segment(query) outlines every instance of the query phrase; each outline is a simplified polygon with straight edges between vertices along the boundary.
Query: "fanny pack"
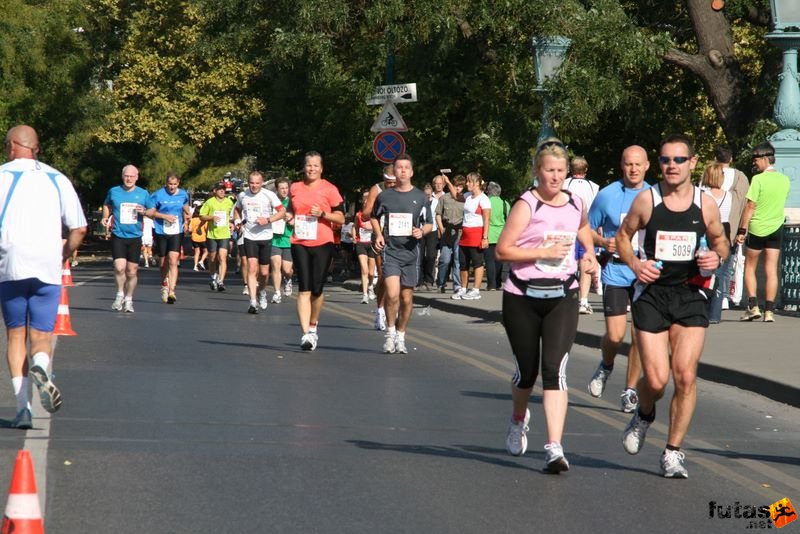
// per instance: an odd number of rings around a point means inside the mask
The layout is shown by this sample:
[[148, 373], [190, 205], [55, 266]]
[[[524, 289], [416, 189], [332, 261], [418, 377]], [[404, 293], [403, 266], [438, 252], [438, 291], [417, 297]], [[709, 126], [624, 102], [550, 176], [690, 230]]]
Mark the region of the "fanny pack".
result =
[[576, 280], [575, 275], [570, 275], [567, 279], [562, 281], [557, 279], [542, 278], [527, 280], [521, 280], [511, 271], [509, 278], [515, 286], [527, 296], [531, 298], [544, 299], [552, 299], [565, 297], [570, 287]]

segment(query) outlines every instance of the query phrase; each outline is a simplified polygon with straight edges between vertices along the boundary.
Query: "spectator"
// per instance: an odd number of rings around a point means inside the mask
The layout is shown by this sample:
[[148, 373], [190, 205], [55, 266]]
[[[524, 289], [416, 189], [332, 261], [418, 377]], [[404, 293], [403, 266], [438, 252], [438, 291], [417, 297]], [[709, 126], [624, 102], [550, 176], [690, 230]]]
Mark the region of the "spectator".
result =
[[[437, 286], [441, 294], [445, 292], [447, 278], [452, 267], [453, 290], [455, 295], [461, 288], [461, 283], [459, 269], [459, 242], [461, 235], [463, 215], [464, 211], [463, 207], [464, 203], [462, 193], [466, 183], [464, 175], [456, 175], [451, 183], [447, 176], [443, 174], [439, 176], [451, 190], [451, 194], [445, 194], [440, 197], [436, 210], [437, 227], [439, 227], [440, 249], [437, 278]], [[454, 189], [455, 197], [452, 193]]]
[[[710, 163], [705, 170], [701, 182], [701, 189], [712, 197], [719, 208], [721, 221], [727, 238], [731, 234], [730, 222], [729, 222], [732, 204], [732, 194], [722, 189], [724, 180], [723, 165], [718, 163]], [[729, 279], [728, 272], [733, 255], [729, 255], [716, 271], [715, 276], [716, 286], [708, 302], [709, 318], [709, 323], [716, 324], [721, 321], [722, 301], [724, 296], [727, 292]]]
[[491, 207], [491, 214], [489, 224], [489, 245], [485, 252], [487, 284], [487, 290], [492, 291], [499, 289], [507, 275], [504, 271], [505, 264], [497, 260], [495, 252], [497, 242], [505, 224], [510, 208], [509, 203], [501, 198], [502, 190], [500, 185], [496, 182], [490, 181], [487, 186], [486, 191], [490, 201]]

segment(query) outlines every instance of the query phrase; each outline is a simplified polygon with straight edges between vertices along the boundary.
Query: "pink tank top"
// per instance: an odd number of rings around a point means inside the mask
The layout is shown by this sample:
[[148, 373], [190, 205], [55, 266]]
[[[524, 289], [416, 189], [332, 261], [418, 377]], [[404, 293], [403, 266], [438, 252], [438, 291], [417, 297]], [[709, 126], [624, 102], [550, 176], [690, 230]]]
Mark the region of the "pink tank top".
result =
[[[520, 280], [524, 281], [536, 279], [551, 279], [563, 281], [576, 273], [578, 267], [575, 255], [575, 245], [582, 214], [582, 202], [580, 198], [565, 191], [571, 199], [562, 206], [552, 206], [537, 199], [531, 191], [527, 191], [519, 198], [530, 206], [531, 218], [528, 225], [521, 233], [516, 243], [517, 246], [525, 248], [536, 248], [547, 242], [567, 241], [572, 243], [572, 249], [563, 260], [539, 260], [531, 262], [516, 262], [511, 264], [511, 272]], [[509, 278], [503, 285], [504, 291], [519, 295], [524, 294]], [[578, 286], [577, 281], [571, 285], [570, 290]]]

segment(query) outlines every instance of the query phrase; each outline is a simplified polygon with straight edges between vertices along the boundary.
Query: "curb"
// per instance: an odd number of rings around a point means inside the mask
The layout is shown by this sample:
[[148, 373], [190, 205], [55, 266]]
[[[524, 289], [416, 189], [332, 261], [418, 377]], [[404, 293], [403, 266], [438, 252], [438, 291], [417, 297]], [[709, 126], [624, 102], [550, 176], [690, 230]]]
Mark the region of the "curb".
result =
[[[761, 395], [771, 400], [800, 408], [800, 389], [759, 376], [721, 367], [717, 365], [703, 363], [701, 358], [698, 367], [698, 378], [709, 381], [734, 387]], [[468, 316], [488, 322], [502, 323], [502, 312], [498, 310], [492, 310], [473, 308], [450, 302], [427, 297], [423, 294], [414, 293], [414, 302], [426, 305], [441, 311]], [[600, 350], [603, 336], [578, 330], [576, 334], [575, 343], [590, 348]], [[343, 281], [340, 285], [346, 289], [359, 292], [361, 288], [358, 282]], [[630, 347], [629, 343], [623, 342], [619, 350], [619, 354], [627, 357]]]

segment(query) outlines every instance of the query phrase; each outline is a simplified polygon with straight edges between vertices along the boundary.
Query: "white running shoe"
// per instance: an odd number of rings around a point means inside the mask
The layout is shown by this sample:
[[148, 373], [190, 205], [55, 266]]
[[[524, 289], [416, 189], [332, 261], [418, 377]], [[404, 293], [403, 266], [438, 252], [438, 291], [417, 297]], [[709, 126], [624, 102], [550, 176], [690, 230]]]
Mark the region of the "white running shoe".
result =
[[124, 312], [133, 313], [134, 313], [134, 309], [133, 305], [132, 300], [125, 300], [124, 303], [123, 308]]
[[314, 351], [317, 346], [317, 334], [309, 332], [305, 334], [301, 337], [301, 349], [305, 351]]
[[640, 418], [638, 411], [637, 411], [625, 429], [623, 435], [623, 448], [630, 454], [637, 454], [641, 449], [645, 441], [646, 433], [650, 425], [650, 423]]
[[243, 288], [242, 293], [243, 295], [247, 295], [249, 294], [249, 290], [247, 285], [245, 284]]
[[457, 300], [461, 300], [467, 292], [465, 288], [461, 287], [463, 288], [458, 288], [453, 294], [450, 299]]
[[368, 290], [368, 296], [369, 300], [374, 300], [376, 299], [376, 295], [374, 291], [374, 287], [373, 285], [369, 285]]
[[464, 293], [461, 298], [464, 300], [477, 300], [481, 298], [480, 290], [477, 288], [471, 288]]
[[377, 330], [382, 331], [386, 330], [386, 317], [384, 308], [377, 308], [375, 313], [375, 317], [374, 328]]
[[677, 478], [688, 479], [688, 472], [685, 467], [685, 453], [681, 451], [671, 450], [665, 449], [660, 460], [660, 464], [663, 475], [666, 478]]
[[591, 305], [588, 303], [584, 303], [586, 304], [580, 304], [579, 307], [579, 314], [586, 315], [590, 315], [593, 313], [593, 309]]
[[621, 396], [621, 410], [625, 413], [631, 413], [638, 408], [638, 395], [635, 389], [630, 388], [626, 388]]
[[124, 300], [124, 296], [122, 295], [117, 295], [114, 300], [112, 304], [111, 309], [115, 311], [122, 311], [123, 307]]
[[284, 295], [288, 296], [292, 295], [293, 288], [292, 285], [292, 281], [291, 279], [287, 279], [285, 283], [284, 282], [283, 293]]
[[395, 343], [394, 354], [409, 354], [405, 344], [404, 336], [397, 335], [395, 339]]
[[558, 442], [544, 445], [545, 453], [545, 465], [542, 471], [552, 474], [557, 474], [561, 472], [569, 470], [569, 464], [564, 455], [562, 446]]
[[363, 294], [360, 303], [363, 304], [368, 304], [370, 300], [368, 294], [364, 293], [366, 294]]
[[61, 407], [62, 401], [61, 395], [59, 390], [52, 380], [52, 375], [48, 374], [46, 370], [37, 365], [33, 365], [29, 371], [29, 376], [33, 381], [38, 390], [42, 406], [47, 412], [52, 413], [56, 412]]
[[272, 299], [272, 303], [279, 304], [282, 302], [282, 297], [280, 292], [276, 292], [275, 294], [274, 292]]
[[604, 368], [602, 360], [593, 375], [588, 385], [588, 390], [593, 397], [600, 398], [604, 390], [607, 381], [613, 369], [611, 370]]
[[[261, 309], [262, 310], [266, 310], [268, 307], [268, 301], [267, 294], [266, 290], [260, 290], [259, 295], [258, 304]], [[273, 298], [273, 302], [275, 302], [274, 300]], [[277, 301], [280, 302], [280, 300]]]
[[508, 452], [514, 456], [521, 456], [527, 451], [527, 438], [526, 434], [529, 429], [530, 414], [530, 410], [526, 409], [524, 421], [520, 422], [512, 420], [509, 426], [506, 439], [506, 447]]
[[385, 338], [383, 346], [383, 352], [389, 354], [395, 353], [396, 347], [396, 333], [391, 333], [387, 332], [385, 335]]
[[162, 285], [161, 288], [160, 295], [161, 293], [161, 299], [162, 303], [167, 303], [168, 298], [169, 294], [169, 288], [166, 286]]

